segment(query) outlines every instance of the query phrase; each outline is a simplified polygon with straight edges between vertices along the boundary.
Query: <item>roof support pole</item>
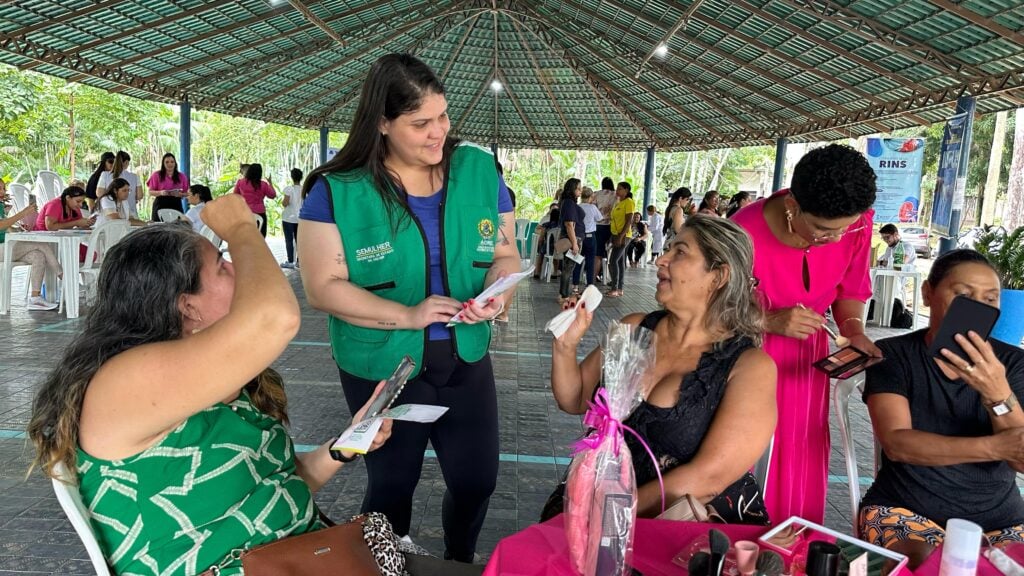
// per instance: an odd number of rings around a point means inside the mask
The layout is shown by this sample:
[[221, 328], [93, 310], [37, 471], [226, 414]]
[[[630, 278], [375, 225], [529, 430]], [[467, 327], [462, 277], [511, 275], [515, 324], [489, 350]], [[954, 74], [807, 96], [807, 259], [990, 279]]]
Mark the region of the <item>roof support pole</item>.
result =
[[327, 162], [327, 158], [329, 143], [329, 128], [325, 125], [320, 127], [319, 132], [319, 150], [320, 164], [322, 165]]
[[[191, 106], [186, 96], [179, 104], [179, 153], [177, 159], [180, 171], [187, 175], [191, 174], [190, 166], [191, 162]], [[182, 198], [181, 202], [184, 210], [188, 210], [187, 200]]]
[[499, 151], [499, 147], [497, 142], [492, 142], [491, 145], [491, 150], [495, 158], [496, 159], [497, 159]]
[[655, 168], [655, 147], [651, 146], [646, 149], [646, 157], [644, 181], [643, 205], [637, 209], [642, 215], [646, 214], [646, 207], [652, 204], [652, 193]]
[[776, 142], [775, 162], [771, 192], [781, 189], [784, 179], [785, 164], [787, 147], [788, 142], [786, 138], [779, 138]]
[[[973, 123], [976, 106], [975, 98], [971, 96], [961, 96], [956, 103], [955, 115], [965, 114], [963, 133], [959, 150], [957, 166], [955, 184], [945, 184], [953, 187], [948, 234], [940, 237], [938, 249], [940, 255], [957, 248], [960, 225], [965, 196], [964, 183], [966, 179], [973, 132]], [[939, 176], [943, 174], [943, 166], [946, 162], [946, 140], [944, 136], [938, 170]], [[936, 207], [933, 207], [932, 218], [933, 227], [939, 218]], [[938, 185], [932, 201], [939, 205]]]

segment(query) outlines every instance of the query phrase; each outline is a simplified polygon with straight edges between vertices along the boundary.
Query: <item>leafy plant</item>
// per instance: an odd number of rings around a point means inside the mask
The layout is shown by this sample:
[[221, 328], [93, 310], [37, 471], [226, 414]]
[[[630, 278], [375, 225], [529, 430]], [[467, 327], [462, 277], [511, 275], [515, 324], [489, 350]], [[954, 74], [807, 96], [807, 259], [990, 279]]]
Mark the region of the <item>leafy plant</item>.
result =
[[1020, 290], [1024, 289], [1024, 227], [1020, 227], [1009, 233], [1002, 227], [986, 226], [975, 245], [975, 249], [990, 261], [999, 275], [1004, 289]]

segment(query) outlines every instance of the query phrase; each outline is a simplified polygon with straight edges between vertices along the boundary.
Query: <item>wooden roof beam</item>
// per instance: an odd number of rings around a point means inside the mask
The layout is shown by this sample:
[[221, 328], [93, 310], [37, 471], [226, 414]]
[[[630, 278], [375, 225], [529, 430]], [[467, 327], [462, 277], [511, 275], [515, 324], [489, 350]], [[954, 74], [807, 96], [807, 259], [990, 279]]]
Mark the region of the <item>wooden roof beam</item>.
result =
[[[448, 25], [454, 15], [447, 16], [434, 25], [432, 30], [411, 45], [400, 51], [415, 54], [426, 49], [443, 36], [442, 32], [460, 25], [468, 21], [473, 20], [472, 28], [483, 12], [465, 18], [452, 27]], [[324, 111], [322, 115], [325, 124], [330, 117], [343, 110], [360, 95], [360, 90], [353, 90], [343, 93], [342, 97], [331, 101], [325, 106], [321, 107]], [[364, 79], [360, 77], [355, 77], [338, 86], [332, 86], [307, 99], [302, 103], [284, 112], [286, 114], [292, 113], [312, 102], [317, 101], [333, 92], [341, 92], [356, 82], [360, 82]], [[432, 41], [423, 45], [422, 41], [434, 35]], [[460, 8], [469, 3], [464, 3]]]
[[347, 46], [347, 42], [341, 37], [342, 36], [314, 13], [300, 0], [288, 0], [288, 3], [292, 6], [305, 17], [305, 19], [321, 30], [329, 37], [342, 46]]
[[[761, 50], [766, 54], [780, 59], [802, 70], [806, 73], [810, 73], [819, 77], [825, 81], [833, 83], [842, 90], [850, 91], [862, 99], [866, 99], [876, 104], [880, 104], [884, 101], [871, 94], [833, 76], [827, 76], [816, 70], [783, 53], [761, 41], [745, 34], [736, 29], [728, 29], [711, 19], [695, 14], [692, 19], [697, 20], [722, 32], [728, 36], [732, 36], [749, 44]], [[922, 124], [928, 124], [921, 118], [913, 115], [912, 120]]]
[[945, 0], [926, 0], [930, 3], [946, 11], [953, 13], [969, 22], [1019, 46], [1024, 46], [1024, 34], [1006, 27], [967, 8], [959, 4]]
[[[196, 7], [152, 21], [147, 22], [137, 27], [118, 32], [119, 37], [129, 37], [142, 32], [158, 28], [167, 24], [173, 23], [188, 17], [196, 15], [219, 8], [219, 3], [202, 3]], [[92, 41], [76, 46], [76, 52], [81, 53], [111, 41], [105, 37], [100, 37]], [[36, 61], [23, 67], [21, 69], [32, 69], [39, 65]]]
[[577, 140], [565, 117], [563, 112], [553, 92], [534, 55], [531, 47], [523, 35], [519, 23], [512, 19], [508, 19], [511, 23], [518, 42], [527, 55], [536, 76], [545, 92], [548, 96], [552, 106], [555, 110], [560, 121], [572, 145], [577, 145]]
[[[245, 109], [244, 113], [250, 113], [254, 110], [290, 92], [303, 85], [323, 77], [329, 74], [401, 37], [412, 30], [422, 26], [426, 23], [448, 15], [452, 5], [451, 1], [447, 5], [443, 5], [432, 14], [423, 18], [415, 18], [413, 22], [400, 26], [391, 34], [385, 38], [365, 44], [366, 47], [330, 65], [311, 77], [307, 77], [284, 88], [264, 98]], [[358, 45], [364, 45], [361, 41], [373, 38], [390, 29], [391, 20], [375, 28], [365, 31], [353, 44]], [[395, 16], [392, 20], [406, 20], [410, 18], [408, 13]]]
[[[719, 78], [732, 83], [771, 102], [782, 109], [791, 110], [807, 118], [814, 117], [805, 111], [794, 109], [792, 104], [782, 101], [769, 94], [763, 93], [761, 88], [750, 84], [737, 78], [719, 76]], [[774, 111], [750, 103], [747, 108], [752, 107], [757, 110], [761, 110], [763, 114], [774, 116], [780, 122], [791, 123], [792, 119], [787, 118]], [[622, 35], [636, 35], [634, 31], [612, 22], [602, 23]], [[705, 72], [718, 76], [718, 74], [696, 60], [692, 60], [687, 63], [702, 69]], [[667, 78], [683, 85], [687, 85], [686, 81], [666, 75]], [[670, 70], [675, 74], [683, 74], [679, 71], [662, 67], [661, 70]], [[729, 96], [738, 103], [741, 102], [740, 97], [736, 96]], [[658, 69], [657, 65], [649, 63], [652, 69]], [[630, 58], [624, 54], [617, 54], [621, 58]], [[537, 17], [544, 18], [549, 26], [551, 21], [542, 16]], [[769, 124], [775, 124], [768, 120], [764, 121]], [[560, 29], [556, 25], [554, 29]]]
[[[717, 48], [704, 43], [691, 36], [687, 36], [688, 42], [715, 56], [740, 68], [747, 68], [809, 101], [814, 102], [827, 110], [839, 112], [839, 105], [828, 101], [806, 89], [776, 75], [750, 62], [743, 62], [732, 55]], [[613, 25], [617, 27], [617, 23], [608, 19], [596, 12], [589, 10], [582, 6], [576, 6], [574, 11], [585, 14], [605, 26]], [[660, 23], [649, 18], [645, 15], [621, 4], [618, 8], [656, 29], [662, 27]], [[573, 14], [567, 14], [561, 10], [561, 4], [556, 3], [556, 8], [560, 14], [573, 18]], [[542, 0], [541, 4], [547, 6], [551, 0]]]
[[[496, 73], [504, 84], [504, 89], [512, 103], [517, 113], [523, 122], [534, 141], [535, 145], [539, 148], [543, 147], [542, 142], [537, 133], [534, 127], [520, 105], [508, 80], [500, 69]], [[496, 123], [497, 125], [497, 116]]]
[[927, 91], [924, 87], [905, 78], [896, 71], [883, 68], [874, 62], [855, 53], [823, 37], [811, 33], [810, 29], [804, 29], [784, 19], [778, 17], [744, 0], [730, 0], [733, 5], [742, 8], [775, 26], [779, 27], [796, 36], [804, 38], [811, 42], [822, 46], [841, 56], [850, 60], [861, 67], [869, 70], [881, 76], [887, 77], [909, 89], [914, 90]]
[[[550, 51], [563, 60], [591, 89], [595, 94], [603, 97], [616, 111], [639, 131], [648, 138], [650, 143], [660, 147], [660, 140], [630, 111], [614, 98], [620, 97], [620, 93], [614, 87], [607, 84], [600, 76], [593, 73], [556, 40], [549, 40], [545, 37], [547, 33], [543, 30], [534, 30], [528, 21], [520, 20], [519, 24]], [[505, 12], [515, 18], [519, 18], [521, 13], [509, 10]], [[554, 47], [556, 42], [560, 48]]]
[[[962, 61], [956, 59], [884, 25], [852, 12], [829, 0], [772, 0], [780, 4], [804, 11], [846, 30], [852, 31], [873, 42], [883, 42], [886, 47], [903, 56], [942, 72], [951, 72], [960, 77], [987, 76], [986, 72]], [[915, 50], [924, 54], [918, 54]]]

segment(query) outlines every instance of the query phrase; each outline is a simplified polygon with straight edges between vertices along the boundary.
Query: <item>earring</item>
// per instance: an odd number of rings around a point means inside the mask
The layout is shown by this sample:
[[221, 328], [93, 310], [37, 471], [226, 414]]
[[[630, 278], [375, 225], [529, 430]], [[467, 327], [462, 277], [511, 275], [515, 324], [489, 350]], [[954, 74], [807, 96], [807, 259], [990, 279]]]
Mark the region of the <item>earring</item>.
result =
[[[191, 334], [196, 334], [202, 331], [204, 329], [200, 326], [197, 327], [191, 330]], [[202, 320], [201, 315], [197, 315], [197, 324], [201, 325], [203, 321]]]
[[202, 331], [202, 328], [198, 327], [191, 330], [191, 334], [194, 335]]
[[793, 235], [793, 230], [792, 225], [793, 215], [790, 209], [787, 208], [785, 211], [786, 217], [787, 228], [789, 233]]

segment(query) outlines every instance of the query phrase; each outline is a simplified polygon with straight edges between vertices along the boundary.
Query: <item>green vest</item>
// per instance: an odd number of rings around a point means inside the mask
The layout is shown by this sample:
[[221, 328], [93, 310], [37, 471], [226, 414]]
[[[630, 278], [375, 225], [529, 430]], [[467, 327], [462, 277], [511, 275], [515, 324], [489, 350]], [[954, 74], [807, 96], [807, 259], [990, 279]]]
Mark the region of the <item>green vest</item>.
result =
[[[425, 234], [407, 206], [403, 204], [396, 232], [387, 215], [387, 209], [369, 174], [361, 170], [324, 175], [330, 190], [335, 220], [342, 238], [350, 282], [383, 298], [414, 307], [430, 295], [430, 263]], [[447, 293], [461, 303], [482, 292], [486, 273], [493, 263], [499, 220], [496, 189], [498, 179], [492, 153], [474, 144], [462, 143], [453, 152], [441, 203], [441, 239], [442, 273]], [[427, 330], [363, 328], [330, 315], [329, 328], [334, 358], [341, 369], [360, 378], [379, 380], [389, 376], [404, 355], [409, 354], [416, 362], [415, 378], [421, 368]], [[473, 325], [459, 324], [453, 328], [453, 343], [458, 356], [465, 362], [478, 362], [487, 352], [490, 340], [490, 324], [484, 322]]]

